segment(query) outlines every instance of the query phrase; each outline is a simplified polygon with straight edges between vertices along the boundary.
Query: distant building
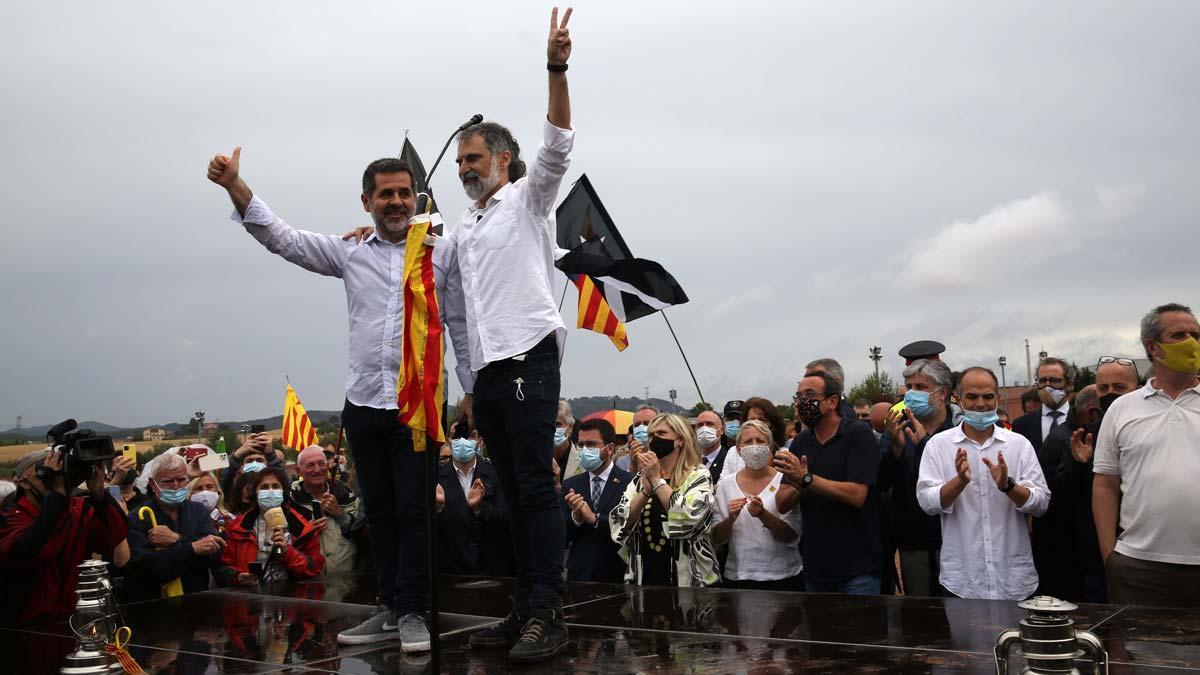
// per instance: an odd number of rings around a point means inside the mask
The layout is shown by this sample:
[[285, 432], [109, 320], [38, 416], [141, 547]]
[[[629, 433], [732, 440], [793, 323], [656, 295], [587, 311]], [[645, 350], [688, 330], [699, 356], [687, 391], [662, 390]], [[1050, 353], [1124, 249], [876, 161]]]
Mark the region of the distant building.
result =
[[152, 428], [144, 430], [143, 434], [143, 439], [147, 442], [155, 442], [155, 443], [164, 441], [167, 435], [166, 429], [158, 428]]
[[205, 434], [210, 434], [216, 432], [218, 428], [218, 422], [206, 422], [204, 425], [203, 430]]

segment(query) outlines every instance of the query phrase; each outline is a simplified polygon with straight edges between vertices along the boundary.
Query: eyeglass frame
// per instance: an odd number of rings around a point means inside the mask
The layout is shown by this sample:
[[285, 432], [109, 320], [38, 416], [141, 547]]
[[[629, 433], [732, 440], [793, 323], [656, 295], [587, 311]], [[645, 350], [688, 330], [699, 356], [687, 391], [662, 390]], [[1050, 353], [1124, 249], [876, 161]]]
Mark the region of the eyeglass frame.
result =
[[1140, 382], [1140, 373], [1134, 360], [1128, 358], [1111, 356], [1107, 355], [1103, 355], [1099, 357], [1096, 367], [1097, 369], [1101, 366], [1108, 363], [1115, 363], [1122, 365], [1130, 366], [1134, 371], [1137, 378]]

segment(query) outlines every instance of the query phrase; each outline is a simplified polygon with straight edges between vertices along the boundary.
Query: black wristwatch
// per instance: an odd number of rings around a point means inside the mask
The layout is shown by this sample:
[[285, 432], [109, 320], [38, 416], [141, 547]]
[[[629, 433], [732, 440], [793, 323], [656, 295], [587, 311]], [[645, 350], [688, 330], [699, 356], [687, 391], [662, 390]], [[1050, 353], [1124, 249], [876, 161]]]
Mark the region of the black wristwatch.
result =
[[559, 64], [547, 62], [547, 70], [551, 72], [566, 72], [568, 69], [568, 64], [564, 63]]
[[1007, 478], [1005, 486], [998, 489], [1003, 493], [1009, 493], [1017, 484], [1015, 480], [1011, 476]]
[[806, 473], [800, 482], [803, 488], [809, 488], [813, 481], [813, 475], [810, 471], [810, 473]]

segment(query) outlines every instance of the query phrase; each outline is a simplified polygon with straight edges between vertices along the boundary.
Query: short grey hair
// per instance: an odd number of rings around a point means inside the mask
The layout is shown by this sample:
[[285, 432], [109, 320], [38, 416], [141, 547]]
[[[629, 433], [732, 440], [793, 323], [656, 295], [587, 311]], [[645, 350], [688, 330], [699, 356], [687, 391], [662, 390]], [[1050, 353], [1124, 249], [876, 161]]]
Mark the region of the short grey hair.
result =
[[182, 469], [187, 471], [187, 461], [180, 455], [174, 452], [167, 452], [154, 459], [157, 461], [149, 475], [156, 480], [163, 471]]
[[[1169, 312], [1184, 312], [1190, 315], [1194, 315], [1190, 307], [1177, 303], [1169, 303], [1155, 307], [1142, 318], [1140, 326], [1140, 338], [1144, 348], [1146, 341], [1161, 342], [1164, 329], [1161, 318], [1162, 314]], [[1146, 348], [1147, 357], [1153, 362], [1154, 358], [1150, 349]]]
[[651, 404], [647, 403], [643, 403], [638, 405], [635, 409], [635, 412], [639, 412], [643, 410], [650, 410], [656, 413], [661, 412]]
[[1085, 411], [1091, 406], [1099, 404], [1099, 399], [1098, 388], [1094, 384], [1083, 387], [1077, 394], [1072, 404], [1072, 411]]
[[514, 182], [525, 175], [526, 171], [525, 163], [520, 159], [520, 146], [509, 129], [495, 122], [485, 121], [468, 127], [458, 134], [457, 140], [460, 144], [464, 141], [477, 135], [482, 138], [490, 153], [495, 157], [508, 150], [511, 154], [508, 170], [508, 178], [510, 182]]
[[566, 418], [568, 426], [573, 426], [575, 422], [570, 404], [564, 399], [559, 399], [557, 417], [561, 417]]
[[809, 362], [805, 367], [805, 373], [818, 369], [824, 371], [833, 379], [844, 386], [845, 382], [845, 377], [843, 368], [837, 360], [830, 358], [822, 358]]
[[912, 377], [920, 375], [930, 378], [937, 388], [949, 392], [953, 387], [953, 375], [949, 367], [939, 360], [925, 359], [918, 359], [903, 370], [902, 376], [905, 381]]

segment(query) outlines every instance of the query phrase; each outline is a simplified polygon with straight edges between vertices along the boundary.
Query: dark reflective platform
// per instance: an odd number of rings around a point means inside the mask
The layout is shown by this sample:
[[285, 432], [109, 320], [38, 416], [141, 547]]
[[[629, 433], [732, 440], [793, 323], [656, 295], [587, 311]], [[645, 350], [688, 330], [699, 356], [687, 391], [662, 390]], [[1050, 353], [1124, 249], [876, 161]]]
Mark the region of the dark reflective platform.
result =
[[[564, 602], [572, 640], [566, 651], [548, 663], [519, 667], [506, 662], [504, 651], [472, 650], [468, 634], [507, 614], [512, 580], [444, 576], [439, 583], [442, 643], [440, 672], [451, 673], [742, 673], [995, 673], [992, 648], [999, 631], [1016, 626], [1025, 614], [1014, 603], [952, 599], [877, 597], [750, 591], [643, 588], [601, 584], [570, 584]], [[349, 647], [336, 644], [337, 633], [370, 615], [375, 604], [373, 578], [353, 575], [251, 590], [219, 590], [177, 598], [124, 605], [121, 612], [133, 632], [131, 652], [149, 673], [432, 673], [428, 656], [400, 655], [397, 641]], [[1073, 617], [1078, 627], [1094, 631], [1109, 652], [1112, 674], [1200, 671], [1200, 611], [1133, 606], [1082, 605]], [[0, 627], [0, 673], [54, 673], [74, 643], [65, 624]], [[1018, 673], [1025, 664], [1015, 651], [1010, 672]]]

